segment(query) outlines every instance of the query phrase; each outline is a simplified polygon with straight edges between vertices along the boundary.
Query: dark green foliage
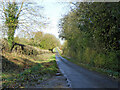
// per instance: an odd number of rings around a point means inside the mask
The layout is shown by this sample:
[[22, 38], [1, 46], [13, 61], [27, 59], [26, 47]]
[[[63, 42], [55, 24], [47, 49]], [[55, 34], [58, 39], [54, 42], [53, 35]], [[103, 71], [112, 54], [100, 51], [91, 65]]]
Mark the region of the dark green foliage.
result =
[[105, 3], [76, 3], [76, 7], [62, 19], [61, 18], [60, 29], [60, 34], [59, 36], [66, 39], [66, 42], [63, 49], [63, 54], [71, 57], [76, 58], [77, 62], [81, 63], [88, 64], [91, 66], [101, 68], [108, 69], [116, 71], [119, 71], [120, 69], [118, 66], [120, 53], [120, 24], [119, 26], [120, 20], [119, 16], [120, 8], [120, 3], [108, 3], [103, 2]]

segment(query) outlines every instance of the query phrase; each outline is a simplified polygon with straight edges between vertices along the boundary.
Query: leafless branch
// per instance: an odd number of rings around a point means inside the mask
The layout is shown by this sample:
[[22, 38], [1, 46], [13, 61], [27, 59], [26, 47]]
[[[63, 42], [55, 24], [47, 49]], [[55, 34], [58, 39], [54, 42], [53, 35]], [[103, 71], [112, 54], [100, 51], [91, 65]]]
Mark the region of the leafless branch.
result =
[[5, 11], [6, 11], [5, 8], [3, 1], [4, 0], [2, 0], [3, 8], [4, 13], [6, 18], [7, 18], [7, 15]]
[[18, 15], [17, 13], [17, 18], [18, 18], [21, 12], [23, 5], [25, 0], [23, 0], [21, 5]]

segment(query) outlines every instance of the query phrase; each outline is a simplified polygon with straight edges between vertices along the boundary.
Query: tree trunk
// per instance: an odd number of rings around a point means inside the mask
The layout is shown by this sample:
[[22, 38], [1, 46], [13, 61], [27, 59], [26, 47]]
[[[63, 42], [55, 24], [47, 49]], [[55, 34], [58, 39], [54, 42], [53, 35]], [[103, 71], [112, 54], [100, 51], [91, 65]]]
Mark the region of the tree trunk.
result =
[[10, 53], [11, 51], [11, 50], [14, 44], [14, 33], [13, 32], [11, 33], [12, 32], [8, 33], [8, 42]]

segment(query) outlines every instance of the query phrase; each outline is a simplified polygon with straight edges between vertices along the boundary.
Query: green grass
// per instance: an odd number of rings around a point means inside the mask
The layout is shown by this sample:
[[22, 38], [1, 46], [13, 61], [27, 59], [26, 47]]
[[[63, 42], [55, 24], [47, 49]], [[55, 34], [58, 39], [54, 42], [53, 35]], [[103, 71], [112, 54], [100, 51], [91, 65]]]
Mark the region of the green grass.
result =
[[120, 76], [119, 78], [120, 74], [119, 72], [114, 72], [116, 71], [101, 69], [103, 68], [92, 67], [88, 64], [78, 63], [77, 60], [70, 58], [68, 58], [64, 56], [61, 56], [68, 60], [78, 65], [79, 66], [83, 67], [92, 71], [95, 71], [100, 73], [104, 75], [111, 76], [109, 77], [115, 78], [119, 80], [120, 80]]
[[[5, 65], [3, 65], [6, 70], [2, 74], [2, 78], [3, 84], [2, 82], [3, 88], [23, 88], [27, 85], [34, 85], [38, 83], [40, 84], [43, 81], [51, 77], [57, 73], [58, 69], [55, 59], [55, 54], [50, 54], [52, 53], [48, 54], [48, 53], [43, 55], [41, 55], [45, 57], [42, 57], [42, 60], [40, 55], [36, 56], [37, 57], [26, 56], [25, 54], [24, 58], [22, 54], [22, 56], [18, 55], [14, 55], [14, 53], [6, 53], [4, 56], [3, 60], [5, 60], [5, 62], [3, 61], [5, 64]], [[19, 63], [15, 61], [19, 61], [20, 64], [17, 64]], [[24, 66], [23, 63], [24, 63], [26, 62], [26, 63]], [[6, 66], [10, 65], [9, 67]], [[12, 59], [14, 58], [15, 60]], [[26, 61], [23, 60], [28, 60]], [[12, 67], [13, 66], [15, 67]], [[7, 65], [6, 64], [7, 63]]]

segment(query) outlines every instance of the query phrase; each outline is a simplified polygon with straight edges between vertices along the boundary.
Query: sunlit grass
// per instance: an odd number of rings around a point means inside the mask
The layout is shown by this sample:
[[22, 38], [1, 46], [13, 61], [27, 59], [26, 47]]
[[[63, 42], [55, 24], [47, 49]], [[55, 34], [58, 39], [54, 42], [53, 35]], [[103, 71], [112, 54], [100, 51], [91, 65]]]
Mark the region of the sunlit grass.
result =
[[[6, 58], [6, 60], [8, 63], [10, 62], [14, 62], [12, 64], [18, 65], [20, 66], [19, 68], [15, 67], [11, 67], [12, 66], [11, 64], [9, 68], [5, 67], [9, 70], [3, 72], [2, 74], [3, 86], [4, 87], [12, 87], [10, 88], [17, 87], [23, 87], [27, 84], [29, 83], [29, 85], [31, 81], [33, 82], [37, 82], [39, 80], [45, 80], [43, 79], [48, 78], [52, 75], [56, 75], [55, 74], [57, 71], [58, 70], [55, 59], [55, 54], [50, 53], [46, 53], [41, 55], [33, 56], [22, 55], [18, 55], [14, 53], [6, 53], [2, 55]], [[14, 70], [12, 69], [14, 68]]]

